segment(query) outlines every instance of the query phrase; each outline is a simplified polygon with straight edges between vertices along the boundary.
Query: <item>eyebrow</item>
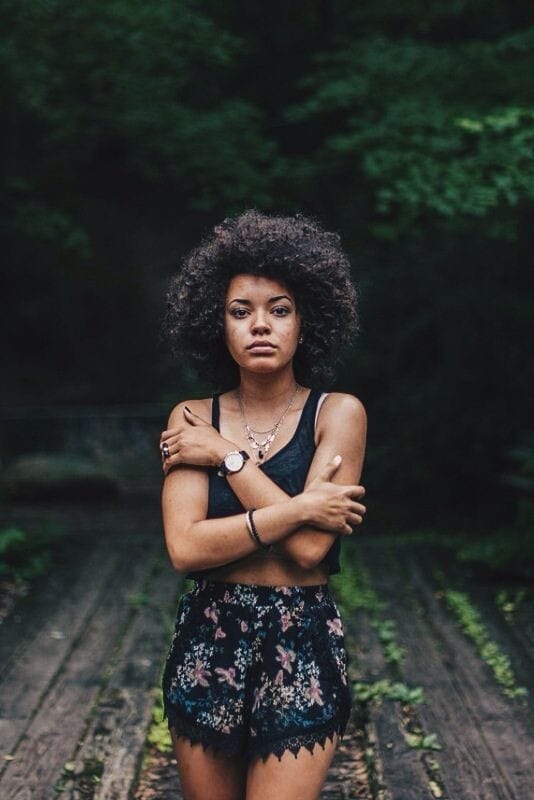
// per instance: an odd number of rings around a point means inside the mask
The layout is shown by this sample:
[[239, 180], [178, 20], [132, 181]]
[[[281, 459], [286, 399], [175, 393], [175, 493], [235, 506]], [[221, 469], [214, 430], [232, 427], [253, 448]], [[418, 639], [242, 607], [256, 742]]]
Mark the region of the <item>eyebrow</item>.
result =
[[[268, 304], [282, 299], [286, 299], [293, 302], [289, 296], [283, 294], [277, 296], [271, 297], [268, 301]], [[238, 302], [242, 304], [248, 305], [252, 305], [251, 301], [247, 299], [241, 298], [234, 298], [228, 303]]]

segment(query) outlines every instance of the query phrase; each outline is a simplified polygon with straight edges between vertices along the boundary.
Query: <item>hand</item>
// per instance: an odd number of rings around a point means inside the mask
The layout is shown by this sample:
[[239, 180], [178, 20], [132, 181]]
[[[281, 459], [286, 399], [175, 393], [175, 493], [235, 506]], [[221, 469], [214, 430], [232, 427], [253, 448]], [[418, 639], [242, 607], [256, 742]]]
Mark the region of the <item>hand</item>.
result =
[[167, 443], [170, 456], [162, 459], [162, 468], [165, 475], [175, 466], [179, 464], [185, 464], [197, 466], [219, 466], [226, 452], [237, 449], [236, 445], [224, 439], [212, 425], [187, 408], [183, 408], [184, 423], [175, 428], [163, 431], [160, 438], [160, 452], [163, 442]]
[[341, 534], [349, 534], [353, 532], [352, 527], [362, 523], [366, 508], [354, 498], [363, 498], [366, 489], [360, 485], [345, 485], [332, 483], [332, 478], [341, 463], [341, 456], [335, 456], [308, 485], [302, 494], [307, 508], [309, 523], [322, 529]]

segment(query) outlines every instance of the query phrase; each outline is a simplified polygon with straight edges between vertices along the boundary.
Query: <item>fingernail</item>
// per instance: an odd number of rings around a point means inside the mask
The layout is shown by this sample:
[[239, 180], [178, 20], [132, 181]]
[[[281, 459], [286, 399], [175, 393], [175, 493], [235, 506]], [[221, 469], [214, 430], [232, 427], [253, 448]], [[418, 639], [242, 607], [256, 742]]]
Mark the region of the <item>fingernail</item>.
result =
[[335, 464], [339, 464], [340, 463], [342, 459], [341, 455], [337, 454], [333, 459], [333, 461]]

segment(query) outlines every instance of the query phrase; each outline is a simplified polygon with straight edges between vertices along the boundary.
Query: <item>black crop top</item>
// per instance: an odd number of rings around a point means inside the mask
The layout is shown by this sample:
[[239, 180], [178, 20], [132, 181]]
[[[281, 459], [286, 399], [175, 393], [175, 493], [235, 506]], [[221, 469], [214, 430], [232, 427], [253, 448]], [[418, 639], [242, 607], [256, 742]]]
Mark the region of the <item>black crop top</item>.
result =
[[[315, 426], [315, 414], [318, 402], [322, 392], [317, 389], [312, 389], [303, 407], [296, 431], [290, 441], [259, 466], [266, 474], [290, 496], [295, 496], [303, 491], [306, 479], [315, 450], [314, 434]], [[224, 517], [243, 513], [245, 509], [231, 488], [226, 478], [217, 476], [217, 467], [209, 467], [209, 487], [207, 519]], [[330, 575], [340, 572], [340, 539], [338, 535], [321, 563], [327, 565]], [[219, 431], [219, 394], [212, 397], [212, 425]], [[208, 576], [209, 570], [188, 572], [186, 578], [200, 579]]]

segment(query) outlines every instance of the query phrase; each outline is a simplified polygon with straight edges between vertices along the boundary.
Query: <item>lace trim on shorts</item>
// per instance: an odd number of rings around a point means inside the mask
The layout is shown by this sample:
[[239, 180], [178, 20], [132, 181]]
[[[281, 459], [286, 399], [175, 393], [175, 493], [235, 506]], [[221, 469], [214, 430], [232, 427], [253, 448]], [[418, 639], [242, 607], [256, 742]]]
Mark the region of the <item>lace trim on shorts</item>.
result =
[[[298, 754], [303, 747], [312, 753], [316, 744], [320, 745], [324, 751], [327, 740], [333, 741], [336, 734], [342, 742], [348, 721], [348, 716], [344, 719], [330, 721], [321, 728], [314, 731], [282, 738], [277, 741], [269, 742], [246, 748], [248, 758], [259, 757], [265, 762], [270, 754], [274, 754], [280, 762], [285, 751], [290, 751], [296, 759]], [[173, 729], [177, 736], [187, 738], [191, 745], [200, 743], [206, 752], [209, 748], [215, 753], [221, 753], [230, 757], [243, 753], [243, 745], [239, 739], [228, 734], [224, 734], [185, 719], [172, 708], [164, 715], [168, 717], [169, 727]]]

